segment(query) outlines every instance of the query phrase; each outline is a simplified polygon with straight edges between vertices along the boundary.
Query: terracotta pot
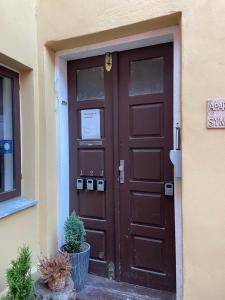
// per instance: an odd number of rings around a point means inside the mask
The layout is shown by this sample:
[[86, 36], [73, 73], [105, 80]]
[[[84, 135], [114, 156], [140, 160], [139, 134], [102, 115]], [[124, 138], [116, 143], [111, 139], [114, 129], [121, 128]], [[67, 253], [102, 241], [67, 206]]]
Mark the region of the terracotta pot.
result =
[[57, 291], [59, 291], [65, 288], [65, 286], [66, 278], [61, 278], [56, 281], [54, 281], [48, 282], [48, 285], [49, 289], [56, 292]]

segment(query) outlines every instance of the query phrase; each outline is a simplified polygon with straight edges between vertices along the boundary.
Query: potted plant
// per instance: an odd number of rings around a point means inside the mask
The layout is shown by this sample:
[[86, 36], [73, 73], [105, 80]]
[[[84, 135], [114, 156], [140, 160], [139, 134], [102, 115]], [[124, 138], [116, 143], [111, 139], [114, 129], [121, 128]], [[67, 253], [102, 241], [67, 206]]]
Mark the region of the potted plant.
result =
[[89, 262], [90, 252], [90, 245], [85, 242], [86, 233], [85, 230], [84, 225], [81, 219], [77, 216], [75, 212], [72, 212], [70, 216], [67, 219], [64, 225], [64, 232], [65, 244], [61, 248], [62, 251], [66, 251], [70, 256], [72, 268], [71, 271], [71, 276], [74, 282], [75, 291], [79, 291], [83, 289], [85, 285], [87, 279]]
[[47, 284], [49, 289], [52, 291], [57, 292], [62, 290], [65, 288], [66, 280], [70, 273], [71, 267], [69, 254], [65, 252], [60, 252], [54, 257], [49, 259], [46, 257], [39, 259], [38, 270], [40, 271], [42, 280]]

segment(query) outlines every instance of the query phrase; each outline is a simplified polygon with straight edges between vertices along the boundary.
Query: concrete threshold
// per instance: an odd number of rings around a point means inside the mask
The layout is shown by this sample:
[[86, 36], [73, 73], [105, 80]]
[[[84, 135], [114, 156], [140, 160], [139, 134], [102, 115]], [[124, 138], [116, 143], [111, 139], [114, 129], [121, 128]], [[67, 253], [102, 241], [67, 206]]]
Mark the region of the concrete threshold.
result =
[[113, 280], [110, 280], [106, 278], [93, 275], [89, 275], [87, 286], [79, 293], [77, 299], [80, 300], [175, 300], [176, 298], [175, 293], [165, 291], [161, 291], [143, 287], [122, 282], [118, 282]]

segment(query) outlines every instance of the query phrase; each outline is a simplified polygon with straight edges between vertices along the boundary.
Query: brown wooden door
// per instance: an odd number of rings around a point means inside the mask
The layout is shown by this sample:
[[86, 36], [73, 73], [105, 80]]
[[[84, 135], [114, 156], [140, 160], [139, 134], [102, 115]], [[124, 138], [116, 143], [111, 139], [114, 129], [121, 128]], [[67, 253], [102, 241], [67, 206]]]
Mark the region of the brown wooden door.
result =
[[[170, 43], [162, 45], [121, 52], [113, 55], [113, 65], [111, 71], [107, 72], [104, 67], [105, 63], [104, 56], [95, 57], [68, 62], [69, 120], [70, 162], [70, 210], [76, 210], [83, 220], [87, 230], [87, 240], [91, 245], [91, 251], [90, 272], [100, 275], [154, 288], [171, 290], [175, 290], [175, 262], [173, 197], [164, 196], [164, 183], [173, 181], [173, 170], [169, 158], [169, 151], [172, 147], [173, 94], [172, 69], [173, 45]], [[96, 191], [81, 190], [76, 189], [76, 178], [106, 179], [105, 192]], [[84, 113], [96, 113], [96, 109], [100, 117], [100, 132], [84, 133]], [[120, 160], [124, 161], [124, 182], [122, 176], [119, 183], [119, 173], [118, 169]], [[95, 118], [94, 124], [98, 123]]]
[[164, 183], [173, 181], [173, 169], [169, 157], [169, 151], [172, 147], [173, 109], [173, 81], [172, 64], [173, 50], [172, 44], [166, 44], [146, 48], [122, 52], [119, 57], [119, 158], [124, 161], [125, 170], [124, 175], [124, 182], [120, 185], [121, 254], [120, 258], [121, 270], [121, 280], [154, 288], [171, 290], [175, 289], [175, 258], [174, 235], [174, 208], [173, 197], [165, 197], [164, 192]]
[[[87, 232], [87, 240], [91, 245], [90, 272], [103, 276], [114, 276], [108, 273], [109, 266], [114, 266], [114, 217], [113, 194], [113, 179], [114, 175], [112, 170], [113, 158], [112, 147], [113, 149], [112, 128], [112, 73], [104, 70], [104, 56], [95, 57], [68, 62], [68, 84], [69, 106], [69, 134], [70, 178], [70, 211], [74, 210], [80, 215], [84, 222]], [[100, 138], [96, 136], [90, 140], [92, 132], [83, 132], [84, 136], [83, 141], [81, 128], [82, 118], [82, 113], [95, 113], [100, 111]], [[91, 179], [105, 179], [106, 183], [106, 192], [101, 192], [76, 189], [76, 178]], [[85, 134], [87, 134], [87, 140]]]

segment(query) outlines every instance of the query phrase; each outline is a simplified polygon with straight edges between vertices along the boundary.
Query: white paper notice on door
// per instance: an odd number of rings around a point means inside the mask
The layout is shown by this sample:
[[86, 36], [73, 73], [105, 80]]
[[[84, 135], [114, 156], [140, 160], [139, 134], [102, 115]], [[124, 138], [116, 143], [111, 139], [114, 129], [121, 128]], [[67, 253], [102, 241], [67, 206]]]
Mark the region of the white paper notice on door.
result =
[[82, 140], [90, 140], [101, 139], [100, 126], [100, 109], [89, 109], [85, 110], [81, 110], [81, 136]]

